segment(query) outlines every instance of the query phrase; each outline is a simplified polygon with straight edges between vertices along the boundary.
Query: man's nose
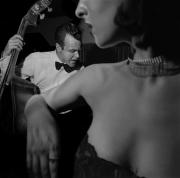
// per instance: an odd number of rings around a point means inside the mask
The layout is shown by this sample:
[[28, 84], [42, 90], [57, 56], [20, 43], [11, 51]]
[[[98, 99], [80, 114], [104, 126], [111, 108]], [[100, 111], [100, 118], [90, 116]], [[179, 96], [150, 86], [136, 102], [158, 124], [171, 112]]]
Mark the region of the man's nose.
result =
[[75, 52], [75, 57], [78, 59], [80, 56], [78, 51]]

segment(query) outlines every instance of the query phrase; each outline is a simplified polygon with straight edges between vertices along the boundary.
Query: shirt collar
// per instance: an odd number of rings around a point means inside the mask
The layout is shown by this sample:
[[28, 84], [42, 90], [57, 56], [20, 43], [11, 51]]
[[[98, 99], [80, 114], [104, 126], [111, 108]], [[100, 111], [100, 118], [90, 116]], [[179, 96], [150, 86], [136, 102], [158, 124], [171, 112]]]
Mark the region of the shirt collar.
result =
[[56, 50], [55, 50], [53, 51], [52, 52], [52, 58], [56, 61], [62, 63], [63, 63], [61, 59], [57, 56]]

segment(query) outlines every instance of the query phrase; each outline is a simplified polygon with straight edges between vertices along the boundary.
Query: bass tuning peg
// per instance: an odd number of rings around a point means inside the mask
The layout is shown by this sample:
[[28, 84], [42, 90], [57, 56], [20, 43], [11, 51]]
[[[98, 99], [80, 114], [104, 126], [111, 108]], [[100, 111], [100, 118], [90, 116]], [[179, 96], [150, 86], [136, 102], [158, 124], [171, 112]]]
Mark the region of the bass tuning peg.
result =
[[43, 13], [44, 14], [40, 14], [40, 18], [42, 21], [45, 17], [45, 14]]
[[53, 10], [53, 9], [49, 7], [47, 8], [48, 12], [52, 12]]

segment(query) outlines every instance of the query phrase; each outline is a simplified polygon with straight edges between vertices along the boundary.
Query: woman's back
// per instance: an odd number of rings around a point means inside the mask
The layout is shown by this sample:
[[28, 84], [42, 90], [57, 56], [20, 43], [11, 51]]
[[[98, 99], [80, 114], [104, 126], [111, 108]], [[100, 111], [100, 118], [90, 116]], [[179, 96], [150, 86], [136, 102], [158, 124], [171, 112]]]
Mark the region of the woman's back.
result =
[[89, 143], [93, 145], [99, 157], [117, 164], [122, 165], [127, 162], [138, 175], [153, 178], [167, 178], [175, 178], [180, 176], [179, 166], [180, 160], [177, 155], [180, 146], [179, 126], [180, 128], [180, 99], [179, 95], [180, 87], [180, 74], [164, 76], [166, 72], [162, 75], [157, 72], [156, 76], [139, 76], [137, 69], [131, 68], [127, 61], [122, 64], [114, 64], [108, 67], [100, 67], [96, 76], [100, 76], [102, 72], [104, 77], [98, 81], [100, 89], [94, 90], [89, 90], [94, 93], [89, 103], [93, 110], [93, 122], [88, 132], [89, 138]]

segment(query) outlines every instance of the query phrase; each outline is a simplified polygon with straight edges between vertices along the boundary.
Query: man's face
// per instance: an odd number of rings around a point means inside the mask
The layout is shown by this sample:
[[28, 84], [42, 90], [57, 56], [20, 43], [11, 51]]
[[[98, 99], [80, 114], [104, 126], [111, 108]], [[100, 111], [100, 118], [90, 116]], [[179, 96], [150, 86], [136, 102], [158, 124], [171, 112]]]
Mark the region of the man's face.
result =
[[60, 59], [65, 63], [67, 64], [71, 67], [75, 67], [76, 64], [79, 59], [80, 55], [79, 57], [79, 53], [81, 46], [81, 42], [69, 34], [66, 34], [64, 41], [64, 46], [61, 51], [61, 55], [63, 59]]

